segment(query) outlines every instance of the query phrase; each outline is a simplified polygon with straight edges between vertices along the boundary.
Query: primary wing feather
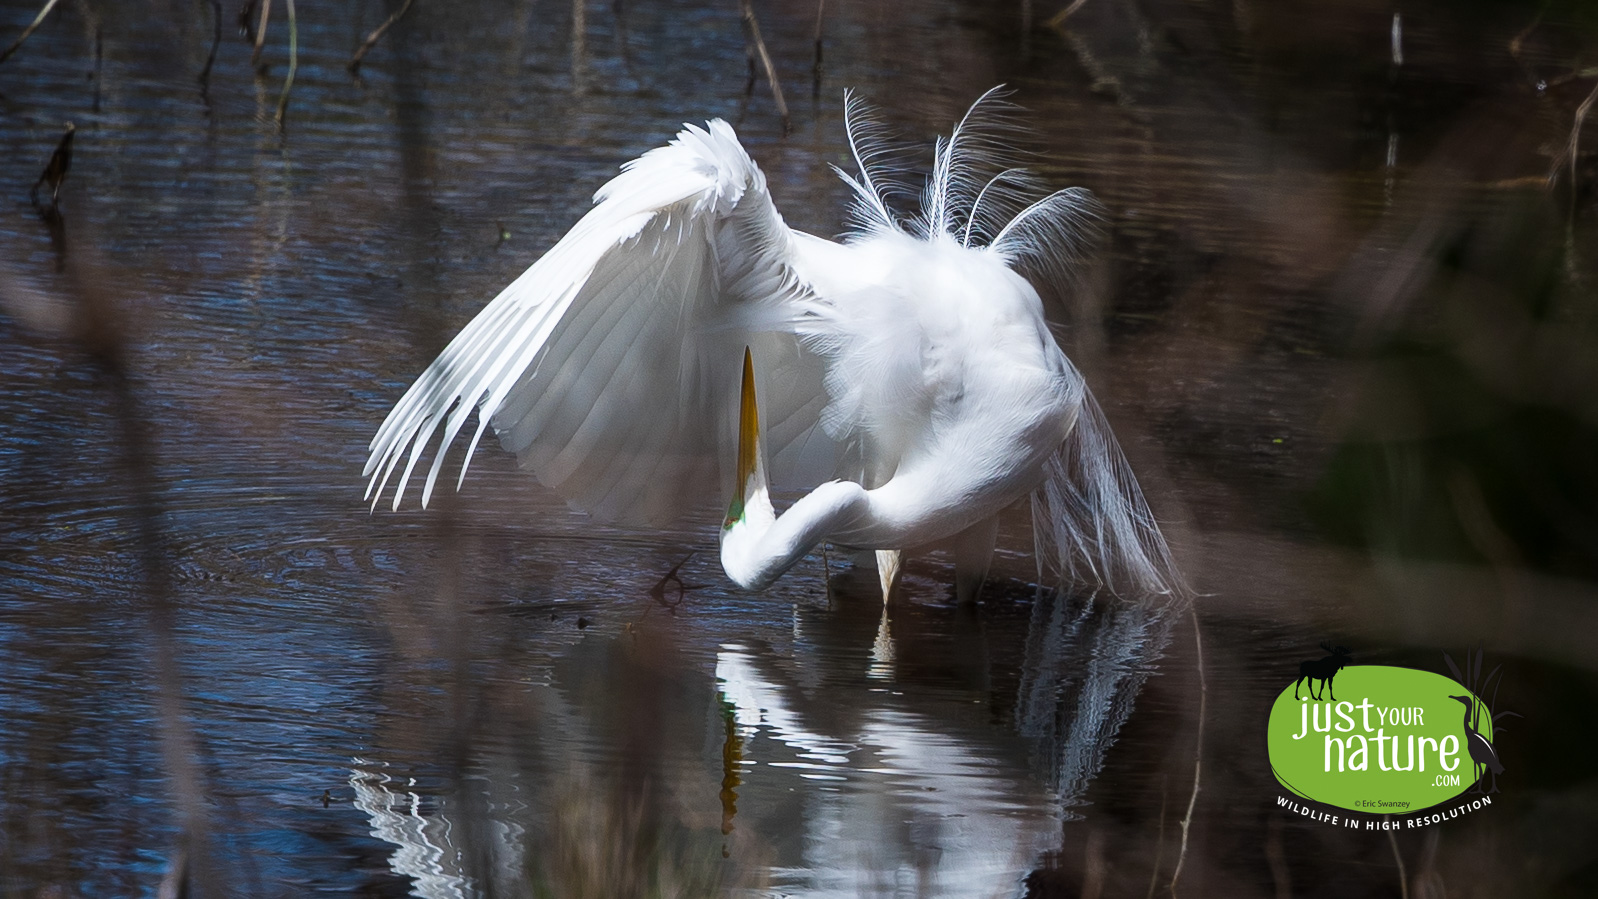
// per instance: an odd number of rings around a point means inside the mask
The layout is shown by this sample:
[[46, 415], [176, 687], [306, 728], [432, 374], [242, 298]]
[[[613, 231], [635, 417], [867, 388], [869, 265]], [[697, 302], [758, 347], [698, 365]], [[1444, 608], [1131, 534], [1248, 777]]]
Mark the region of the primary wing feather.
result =
[[395, 509], [426, 448], [442, 430], [421, 494], [425, 507], [443, 465], [445, 452], [475, 409], [479, 420], [460, 473], [489, 425], [524, 466], [576, 507], [613, 522], [660, 524], [724, 489], [729, 403], [720, 402], [736, 387], [743, 346], [753, 344], [767, 371], [782, 369], [764, 390], [771, 413], [774, 472], [827, 469], [836, 450], [815, 425], [821, 406], [821, 361], [803, 347], [788, 325], [811, 292], [792, 267], [799, 243], [770, 202], [763, 176], [724, 122], [714, 120], [704, 129], [688, 126], [670, 143], [635, 160], [596, 193], [596, 206], [550, 251], [496, 297], [447, 347], [397, 404], [370, 445], [368, 496], [375, 504], [396, 472]]

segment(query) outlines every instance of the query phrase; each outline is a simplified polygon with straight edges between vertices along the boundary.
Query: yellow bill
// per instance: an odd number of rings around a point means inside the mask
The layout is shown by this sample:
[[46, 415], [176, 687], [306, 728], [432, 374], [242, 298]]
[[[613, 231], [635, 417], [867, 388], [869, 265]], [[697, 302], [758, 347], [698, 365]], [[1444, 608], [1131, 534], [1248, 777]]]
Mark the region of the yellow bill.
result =
[[723, 528], [730, 528], [744, 517], [746, 503], [752, 490], [758, 486], [762, 473], [761, 454], [759, 440], [759, 420], [751, 350], [746, 347], [743, 368], [740, 407], [739, 437], [735, 494], [728, 511]]

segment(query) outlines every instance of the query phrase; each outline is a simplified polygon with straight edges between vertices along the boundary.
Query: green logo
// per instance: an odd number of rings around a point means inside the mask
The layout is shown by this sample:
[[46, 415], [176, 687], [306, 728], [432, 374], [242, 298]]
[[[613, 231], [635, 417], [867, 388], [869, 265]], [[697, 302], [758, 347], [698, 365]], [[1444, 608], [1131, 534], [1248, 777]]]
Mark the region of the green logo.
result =
[[1347, 649], [1322, 645], [1331, 655], [1302, 664], [1298, 681], [1283, 690], [1273, 704], [1268, 725], [1268, 753], [1276, 779], [1293, 794], [1326, 805], [1370, 815], [1406, 815], [1447, 802], [1474, 786], [1486, 793], [1484, 776], [1490, 776], [1496, 792], [1496, 776], [1503, 770], [1493, 746], [1493, 716], [1478, 696], [1454, 679], [1427, 671], [1378, 665], [1351, 665]]

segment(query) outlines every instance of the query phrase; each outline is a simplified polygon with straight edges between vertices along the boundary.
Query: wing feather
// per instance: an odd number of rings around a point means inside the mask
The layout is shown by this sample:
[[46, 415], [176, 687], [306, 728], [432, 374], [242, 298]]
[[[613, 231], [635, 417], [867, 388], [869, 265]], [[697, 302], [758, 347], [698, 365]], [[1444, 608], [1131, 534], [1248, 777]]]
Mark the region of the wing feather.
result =
[[479, 417], [460, 470], [459, 487], [479, 441], [490, 425], [519, 462], [573, 505], [608, 521], [661, 524], [728, 488], [724, 455], [730, 414], [722, 401], [735, 394], [744, 345], [771, 360], [767, 387], [776, 467], [810, 474], [829, 468], [836, 449], [815, 425], [825, 400], [820, 359], [805, 349], [789, 326], [811, 291], [790, 265], [799, 248], [771, 202], [763, 176], [723, 121], [687, 127], [670, 143], [635, 160], [595, 194], [596, 205], [568, 234], [485, 307], [427, 368], [391, 411], [370, 445], [367, 497], [376, 505], [392, 481], [396, 510], [428, 447], [437, 445], [421, 491], [426, 506], [451, 446], [474, 413]]

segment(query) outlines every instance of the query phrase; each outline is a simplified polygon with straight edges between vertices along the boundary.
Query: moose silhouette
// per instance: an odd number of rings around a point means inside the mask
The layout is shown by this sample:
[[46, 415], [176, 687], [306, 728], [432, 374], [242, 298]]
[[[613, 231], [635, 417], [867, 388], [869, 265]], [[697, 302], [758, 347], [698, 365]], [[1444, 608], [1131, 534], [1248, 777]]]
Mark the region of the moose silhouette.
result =
[[1315, 692], [1315, 682], [1320, 681], [1323, 692], [1330, 695], [1330, 699], [1335, 702], [1335, 694], [1332, 690], [1332, 683], [1337, 672], [1352, 661], [1349, 650], [1342, 646], [1334, 647], [1328, 642], [1322, 642], [1319, 646], [1330, 654], [1322, 659], [1302, 662], [1299, 668], [1300, 676], [1295, 682], [1295, 699], [1299, 698], [1298, 693], [1299, 685], [1308, 680], [1312, 700], [1320, 701], [1322, 697]]

